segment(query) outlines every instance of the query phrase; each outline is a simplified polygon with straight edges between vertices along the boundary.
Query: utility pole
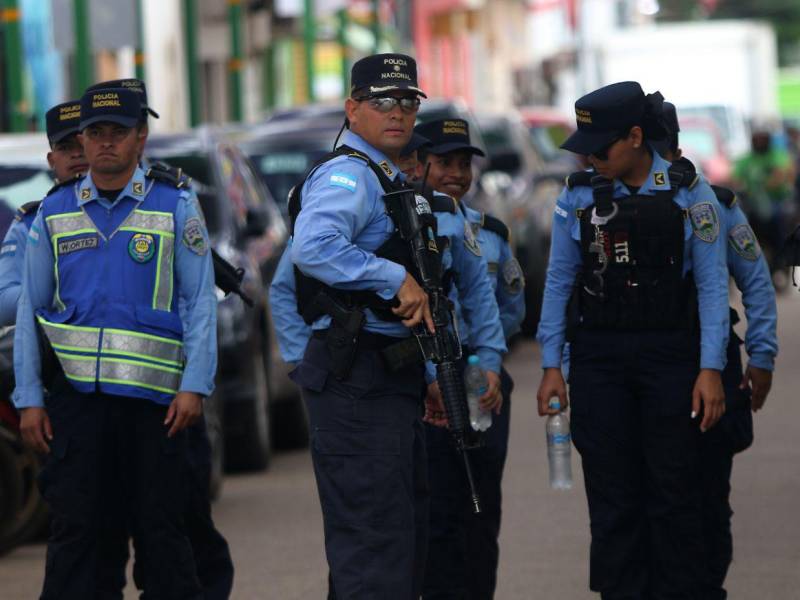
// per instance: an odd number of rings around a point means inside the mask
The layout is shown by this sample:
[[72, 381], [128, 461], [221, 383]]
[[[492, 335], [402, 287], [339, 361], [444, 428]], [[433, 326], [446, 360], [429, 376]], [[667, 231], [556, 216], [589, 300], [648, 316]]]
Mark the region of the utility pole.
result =
[[144, 81], [146, 76], [145, 69], [144, 36], [143, 28], [142, 0], [135, 0], [137, 27], [137, 44], [134, 55], [135, 69], [135, 75], [137, 79]]
[[377, 54], [381, 50], [379, 50], [382, 32], [381, 33], [380, 10], [380, 0], [371, 0], [372, 8], [372, 22], [371, 27], [374, 40], [374, 49], [373, 53]]
[[241, 73], [243, 64], [243, 60], [241, 46], [241, 20], [242, 16], [241, 7], [241, 0], [228, 0], [228, 11], [231, 47], [231, 57], [229, 63], [230, 112], [230, 118], [237, 122], [242, 120], [242, 77]]
[[84, 90], [94, 82], [93, 58], [89, 30], [87, 0], [75, 0], [73, 5], [74, 11], [75, 59], [75, 80], [76, 88], [72, 96], [78, 97], [83, 94]]
[[316, 36], [315, 17], [315, 4], [314, 0], [304, 0], [304, 18], [303, 22], [305, 61], [306, 86], [307, 98], [309, 103], [314, 102], [315, 98], [314, 87], [315, 69], [314, 56]]
[[200, 123], [199, 84], [199, 79], [197, 59], [197, 46], [196, 31], [197, 23], [196, 4], [195, 0], [183, 0], [184, 30], [184, 36], [188, 85], [189, 111], [190, 126], [194, 127]]
[[20, 15], [16, 0], [0, 0], [0, 22], [4, 35], [4, 53], [6, 57], [6, 84], [8, 92], [10, 125], [10, 130], [14, 132], [26, 131], [26, 121], [24, 107], [22, 72], [23, 57], [19, 25]]
[[349, 17], [347, 8], [346, 7], [339, 10], [337, 15], [338, 21], [338, 41], [341, 52], [341, 69], [343, 97], [349, 97], [349, 73], [350, 69], [349, 58], [349, 47], [347, 35], [347, 30], [349, 22]]

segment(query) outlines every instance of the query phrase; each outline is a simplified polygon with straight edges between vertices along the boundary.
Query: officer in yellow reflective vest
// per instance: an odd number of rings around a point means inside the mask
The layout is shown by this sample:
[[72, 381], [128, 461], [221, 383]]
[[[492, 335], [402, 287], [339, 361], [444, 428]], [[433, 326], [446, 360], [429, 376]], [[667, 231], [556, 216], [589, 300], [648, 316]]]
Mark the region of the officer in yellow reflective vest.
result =
[[[146, 136], [140, 123], [141, 105], [137, 93], [124, 88], [89, 91], [81, 99], [80, 137], [90, 168], [87, 177], [53, 189], [33, 223], [29, 235], [14, 351], [17, 386], [14, 397], [27, 439], [49, 456], [39, 479], [42, 492], [54, 511], [42, 599], [95, 598], [104, 502], [125, 494], [135, 546], [143, 552], [144, 594], [150, 598], [197, 598], [202, 596], [182, 518], [185, 493], [186, 428], [202, 414], [202, 398], [211, 394], [216, 366], [216, 304], [207, 232], [194, 195], [146, 177], [137, 162]], [[42, 379], [50, 392], [45, 404]]]

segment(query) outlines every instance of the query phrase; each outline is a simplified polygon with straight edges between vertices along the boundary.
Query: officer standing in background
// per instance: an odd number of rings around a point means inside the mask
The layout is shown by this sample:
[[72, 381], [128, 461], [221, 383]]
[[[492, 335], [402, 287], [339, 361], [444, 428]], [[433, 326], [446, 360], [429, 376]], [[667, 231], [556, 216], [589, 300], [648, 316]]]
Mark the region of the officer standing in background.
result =
[[409, 245], [401, 239], [381, 197], [401, 184], [396, 163], [412, 132], [422, 90], [417, 87], [415, 60], [402, 54], [377, 54], [357, 61], [351, 69], [351, 96], [344, 102], [349, 129], [335, 155], [312, 171], [290, 202], [294, 233], [291, 256], [299, 275], [297, 290], [298, 308], [314, 331], [302, 360], [291, 376], [301, 387], [309, 412], [312, 457], [323, 513], [326, 549], [334, 596], [340, 600], [369, 599], [407, 600], [418, 597], [427, 543], [427, 473], [421, 413], [424, 373], [422, 360], [404, 366], [387, 364], [382, 357], [412, 349], [417, 341], [409, 337], [411, 326], [433, 327], [427, 296], [404, 265], [413, 265]]
[[[24, 260], [28, 232], [41, 202], [36, 200], [26, 203], [20, 207], [13, 223], [7, 232], [0, 249], [0, 326], [14, 325], [22, 284]], [[81, 145], [77, 138], [80, 119], [80, 107], [79, 100], [72, 100], [52, 107], [46, 114], [46, 131], [50, 148], [47, 159], [57, 183], [68, 181], [87, 171], [88, 167]]]
[[[227, 541], [215, 527], [211, 512], [209, 483], [211, 464], [211, 448], [206, 428], [205, 418], [202, 414], [188, 429], [187, 441], [189, 472], [189, 479], [193, 492], [188, 494], [184, 518], [187, 535], [191, 544], [198, 577], [202, 585], [205, 600], [224, 600], [229, 597], [233, 587], [234, 569]], [[104, 580], [103, 587], [116, 597], [122, 598], [122, 591], [126, 584], [125, 567], [129, 557], [129, 533], [125, 522], [111, 515], [107, 524], [103, 541], [104, 566], [109, 568], [102, 570]], [[148, 169], [145, 155], [147, 138], [149, 134], [148, 117], [160, 118], [158, 113], [149, 106], [145, 82], [135, 78], [98, 82], [86, 89], [88, 93], [110, 89], [123, 88], [137, 93], [141, 107], [141, 117], [139, 126], [144, 134], [144, 141], [139, 159], [141, 168], [145, 170], [148, 176], [168, 184], [174, 183], [173, 174], [164, 173], [159, 169]], [[137, 588], [142, 589], [144, 585], [142, 550], [137, 547], [133, 576]], [[191, 202], [202, 221], [203, 216], [195, 195], [191, 192]], [[126, 502], [123, 496], [117, 504], [122, 505]], [[189, 189], [187, 180], [184, 185]]]
[[[774, 361], [778, 351], [776, 298], [767, 263], [756, 238], [732, 191], [711, 185], [721, 207], [721, 237], [727, 240], [727, 262], [729, 271], [742, 295], [747, 321], [745, 348], [749, 358], [749, 364], [743, 374], [740, 346], [742, 341], [733, 330], [733, 325], [739, 320], [736, 311], [731, 307], [731, 327], [727, 350], [727, 362], [722, 378], [726, 400], [726, 411], [719, 424], [703, 437], [702, 458], [704, 497], [703, 529], [708, 549], [711, 588], [707, 593], [708, 600], [726, 599], [727, 595], [723, 586], [733, 555], [733, 544], [731, 528], [730, 483], [734, 455], [748, 448], [753, 440], [753, 419], [751, 411], [758, 411], [763, 407], [771, 387]], [[665, 141], [654, 144], [654, 148], [668, 161], [677, 162], [690, 173], [695, 168], [682, 154], [679, 144], [679, 125], [674, 104], [664, 102], [664, 118], [669, 134]]]
[[[483, 435], [483, 446], [472, 453], [474, 472], [482, 505], [482, 513], [474, 516], [465, 500], [467, 496], [459, 456], [454, 452], [446, 431], [429, 425], [426, 432], [431, 486], [431, 535], [423, 596], [427, 599], [449, 598], [490, 599], [494, 594], [499, 553], [498, 539], [501, 519], [501, 482], [508, 447], [510, 400], [513, 382], [501, 363], [489, 363], [480, 355], [482, 368], [490, 375], [500, 374], [501, 403], [481, 402], [483, 409], [494, 411], [492, 425]], [[428, 139], [430, 144], [421, 146], [419, 171], [429, 173], [425, 186], [453, 197], [458, 208], [460, 235], [453, 244], [486, 265], [490, 294], [498, 306], [505, 342], [517, 331], [524, 316], [524, 279], [508, 243], [508, 229], [499, 220], [469, 208], [461, 201], [472, 185], [472, 157], [484, 153], [471, 144], [468, 122], [461, 119], [444, 119], [417, 125], [414, 133]], [[484, 335], [474, 327], [474, 321], [458, 320], [466, 355], [475, 353]]]
[[[567, 328], [571, 329], [570, 396], [573, 440], [582, 458], [591, 525], [590, 587], [605, 599], [678, 597], [707, 599], [709, 558], [703, 535], [701, 467], [702, 436], [722, 417], [725, 407], [721, 378], [729, 329], [725, 237], [720, 235], [720, 207], [713, 192], [703, 180], [674, 168], [650, 149], [649, 140], [665, 138], [660, 93], [645, 96], [637, 82], [622, 82], [596, 90], [575, 102], [578, 129], [561, 147], [588, 157], [595, 170], [573, 174], [556, 204], [542, 316], [537, 337], [542, 347], [543, 378], [537, 395], [540, 415], [553, 414], [567, 406], [567, 393], [560, 368]], [[549, 405], [557, 397], [561, 408]]]
[[[145, 594], [153, 598], [197, 598], [202, 594], [184, 525], [186, 437], [184, 429], [202, 414], [202, 398], [211, 393], [216, 365], [216, 304], [207, 234], [190, 194], [145, 177], [137, 162], [145, 140], [138, 93], [122, 88], [87, 92], [81, 99], [81, 141], [91, 170], [85, 178], [59, 188], [47, 197], [30, 230], [15, 341], [16, 406], [35, 446], [49, 457], [39, 479], [43, 493], [54, 513], [42, 599], [96, 597], [100, 515], [106, 498], [117, 498], [120, 487], [126, 491], [133, 535], [144, 556]], [[46, 342], [42, 353], [37, 339], [36, 320]], [[55, 354], [58, 364], [53, 373], [44, 372]], [[43, 374], [50, 394], [43, 399]], [[53, 429], [42, 427], [48, 417]]]

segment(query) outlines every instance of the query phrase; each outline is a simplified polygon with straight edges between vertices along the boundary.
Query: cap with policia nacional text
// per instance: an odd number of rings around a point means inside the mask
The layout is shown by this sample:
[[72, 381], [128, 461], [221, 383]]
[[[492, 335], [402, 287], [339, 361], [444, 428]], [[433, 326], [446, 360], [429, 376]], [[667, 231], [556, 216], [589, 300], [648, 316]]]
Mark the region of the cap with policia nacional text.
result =
[[661, 103], [663, 99], [658, 92], [646, 96], [639, 83], [630, 81], [612, 84], [594, 91], [578, 99], [575, 103], [577, 129], [560, 147], [582, 155], [590, 155], [601, 150], [626, 133], [633, 125], [644, 125], [646, 121], [652, 125], [652, 139], [662, 139], [665, 133], [662, 125], [657, 123], [661, 116]]
[[453, 119], [442, 119], [420, 124], [415, 127], [415, 133], [423, 136], [430, 140], [431, 145], [427, 148], [428, 152], [437, 155], [445, 154], [453, 151], [464, 150], [479, 156], [485, 156], [484, 152], [479, 148], [471, 144], [468, 121], [461, 119], [455, 118]]
[[72, 134], [76, 134], [79, 132], [80, 116], [80, 100], [72, 100], [54, 106], [47, 111], [46, 116], [46, 131], [48, 139], [52, 146]]
[[140, 94], [140, 102], [143, 113], [143, 117], [146, 117], [148, 113], [154, 117], [159, 119], [159, 114], [149, 107], [148, 102], [146, 86], [142, 80], [134, 78], [111, 80], [97, 83], [87, 88], [86, 92], [112, 88], [123, 88], [132, 90]]
[[87, 92], [81, 97], [80, 110], [81, 117], [80, 124], [80, 131], [97, 122], [111, 122], [130, 128], [136, 126], [141, 120], [141, 112], [140, 95], [129, 89], [115, 88]]
[[412, 57], [401, 54], [376, 54], [361, 59], [354, 63], [351, 70], [351, 95], [357, 91], [362, 91], [367, 95], [372, 96], [395, 90], [407, 90], [426, 98], [426, 94], [418, 87], [416, 62]]

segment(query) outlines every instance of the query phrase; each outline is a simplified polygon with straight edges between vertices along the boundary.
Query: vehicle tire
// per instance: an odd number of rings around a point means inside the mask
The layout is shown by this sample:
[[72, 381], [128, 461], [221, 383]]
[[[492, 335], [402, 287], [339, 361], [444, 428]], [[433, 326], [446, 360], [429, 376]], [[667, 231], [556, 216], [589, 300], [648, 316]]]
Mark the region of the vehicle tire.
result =
[[49, 508], [39, 492], [37, 477], [42, 465], [39, 456], [33, 451], [27, 448], [21, 442], [12, 445], [17, 457], [16, 463], [19, 478], [22, 484], [22, 492], [19, 504], [13, 520], [15, 524], [9, 534], [14, 545], [24, 544], [29, 541], [40, 538], [46, 533], [50, 519], [50, 513]]
[[15, 544], [16, 514], [22, 502], [24, 485], [16, 463], [17, 459], [16, 453], [10, 444], [4, 439], [0, 438], [0, 555], [12, 549]]
[[259, 342], [259, 350], [252, 355], [252, 395], [247, 402], [238, 402], [236, 418], [240, 426], [241, 434], [226, 436], [225, 445], [226, 469], [235, 471], [254, 470], [262, 470], [267, 468], [271, 458], [272, 444], [269, 403], [269, 396], [263, 348]]
[[272, 410], [273, 436], [276, 448], [285, 449], [299, 449], [308, 447], [309, 441], [309, 420], [306, 406], [298, 390], [297, 396], [290, 400], [273, 404]]
[[213, 501], [219, 498], [223, 485], [225, 461], [225, 446], [224, 427], [222, 421], [222, 408], [218, 394], [214, 394], [205, 401], [204, 413], [206, 424], [206, 428], [211, 450], [209, 482], [209, 497]]

